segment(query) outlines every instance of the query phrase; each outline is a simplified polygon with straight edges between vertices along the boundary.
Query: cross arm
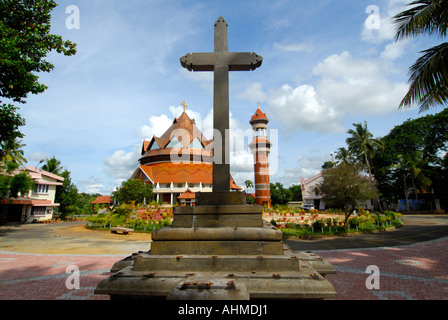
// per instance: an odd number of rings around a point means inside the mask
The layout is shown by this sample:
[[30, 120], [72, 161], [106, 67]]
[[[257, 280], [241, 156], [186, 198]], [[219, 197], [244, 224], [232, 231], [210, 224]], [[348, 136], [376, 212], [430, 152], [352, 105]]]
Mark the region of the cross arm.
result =
[[254, 70], [262, 65], [263, 58], [255, 53], [245, 52], [240, 53], [222, 52], [215, 52], [213, 53], [190, 53], [180, 58], [181, 66], [190, 71], [214, 71], [215, 66], [222, 66], [226, 65], [229, 67], [229, 71], [247, 71]]

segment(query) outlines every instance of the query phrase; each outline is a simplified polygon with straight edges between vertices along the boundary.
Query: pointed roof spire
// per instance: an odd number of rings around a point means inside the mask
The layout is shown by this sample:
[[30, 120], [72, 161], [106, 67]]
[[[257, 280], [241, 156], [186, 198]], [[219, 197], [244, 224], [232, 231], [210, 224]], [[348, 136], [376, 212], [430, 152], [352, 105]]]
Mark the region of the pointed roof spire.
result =
[[269, 122], [268, 117], [267, 119], [266, 114], [261, 111], [260, 106], [260, 102], [258, 102], [257, 105], [258, 105], [257, 110], [253, 116], [251, 118], [250, 122], [251, 124], [256, 121], [265, 121], [266, 123]]

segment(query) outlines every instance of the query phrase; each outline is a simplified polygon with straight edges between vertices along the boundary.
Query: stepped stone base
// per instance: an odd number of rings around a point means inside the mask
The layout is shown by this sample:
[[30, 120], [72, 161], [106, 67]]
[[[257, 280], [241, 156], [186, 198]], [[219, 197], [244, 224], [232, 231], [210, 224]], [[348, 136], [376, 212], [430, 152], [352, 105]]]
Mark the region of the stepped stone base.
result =
[[[117, 263], [110, 270], [116, 274], [102, 281], [95, 290], [95, 294], [108, 294], [113, 299], [234, 300], [261, 299], [324, 299], [337, 297], [333, 287], [325, 278], [326, 274], [336, 273], [331, 264], [310, 252], [291, 253], [283, 244], [281, 231], [269, 225], [263, 224], [261, 207], [236, 204], [218, 206], [208, 204], [203, 206], [175, 208], [173, 226], [155, 231], [150, 251], [136, 253]], [[216, 200], [216, 195], [211, 198], [211, 202]]]

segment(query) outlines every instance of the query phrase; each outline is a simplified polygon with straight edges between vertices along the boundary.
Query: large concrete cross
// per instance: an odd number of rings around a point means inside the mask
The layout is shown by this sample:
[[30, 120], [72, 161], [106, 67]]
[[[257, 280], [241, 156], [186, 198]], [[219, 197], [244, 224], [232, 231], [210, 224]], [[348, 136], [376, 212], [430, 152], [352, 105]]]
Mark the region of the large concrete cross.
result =
[[[213, 178], [213, 192], [230, 192], [229, 122], [229, 71], [247, 71], [254, 70], [261, 66], [263, 58], [255, 53], [244, 52], [236, 53], [228, 52], [228, 23], [220, 16], [215, 24], [214, 43], [214, 52], [210, 53], [198, 53], [188, 54], [180, 58], [182, 66], [190, 71], [214, 71], [214, 103], [213, 107], [214, 117], [214, 149]], [[221, 138], [215, 137], [219, 133]], [[217, 144], [221, 141], [221, 145]]]

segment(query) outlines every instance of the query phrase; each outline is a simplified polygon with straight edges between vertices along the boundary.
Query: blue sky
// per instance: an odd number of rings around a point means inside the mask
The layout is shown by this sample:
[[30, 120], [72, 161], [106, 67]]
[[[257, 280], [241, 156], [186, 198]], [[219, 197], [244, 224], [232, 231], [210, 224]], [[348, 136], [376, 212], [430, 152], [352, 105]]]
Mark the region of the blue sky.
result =
[[[384, 136], [395, 126], [410, 118], [416, 118], [429, 113], [419, 114], [417, 108], [398, 110], [398, 105], [408, 88], [408, 67], [419, 57], [419, 52], [437, 43], [439, 39], [424, 37], [395, 43], [390, 18], [402, 10], [410, 0], [353, 1], [333, 0], [244, 0], [240, 1], [110, 0], [73, 0], [56, 2], [60, 5], [53, 11], [52, 32], [78, 44], [78, 54], [69, 58], [52, 52], [47, 58], [56, 66], [50, 74], [40, 74], [40, 80], [50, 88], [42, 94], [29, 96], [26, 104], [21, 106], [21, 113], [27, 122], [24, 132], [25, 154], [29, 165], [36, 166], [40, 159], [55, 156], [69, 172], [80, 192], [108, 194], [130, 176], [138, 163], [142, 141], [162, 134], [182, 111], [181, 103], [185, 100], [188, 106], [187, 112], [205, 131], [211, 127], [213, 96], [213, 73], [192, 73], [182, 68], [178, 58], [188, 53], [213, 51], [213, 24], [222, 15], [229, 24], [229, 50], [235, 52], [255, 52], [264, 58], [262, 67], [252, 72], [232, 72], [230, 78], [231, 128], [244, 131], [250, 129], [249, 120], [257, 108], [257, 101], [270, 120], [268, 129], [272, 129], [274, 144], [271, 182], [280, 182], [287, 186], [318, 173], [323, 163], [331, 159], [330, 154], [345, 145], [346, 133], [356, 123], [367, 121], [370, 131], [377, 137]], [[246, 148], [233, 156], [232, 174], [241, 186], [247, 178], [253, 180], [253, 165], [250, 153]], [[68, 29], [66, 22], [72, 12], [65, 12], [70, 4], [79, 7], [79, 29]], [[379, 24], [365, 11], [370, 5], [378, 8]], [[441, 107], [433, 109], [430, 113], [441, 112]]]

